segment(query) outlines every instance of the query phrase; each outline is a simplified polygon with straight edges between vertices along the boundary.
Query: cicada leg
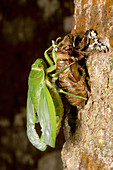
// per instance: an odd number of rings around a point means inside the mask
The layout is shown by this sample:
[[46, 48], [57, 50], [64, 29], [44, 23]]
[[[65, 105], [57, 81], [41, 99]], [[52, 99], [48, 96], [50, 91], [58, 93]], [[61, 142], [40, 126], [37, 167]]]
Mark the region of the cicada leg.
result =
[[[57, 55], [56, 55], [56, 51], [59, 46], [62, 44], [63, 41], [61, 41], [56, 45], [54, 43], [52, 43], [52, 46], [51, 46], [44, 52], [44, 56], [49, 65], [51, 66], [49, 68], [47, 68], [47, 70], [46, 69], [47, 73], [49, 73], [53, 71], [56, 69], [56, 60], [57, 60]], [[48, 52], [50, 49], [52, 49], [52, 59], [49, 57]], [[58, 40], [56, 40], [57, 42]], [[52, 59], [54, 59], [52, 60]], [[53, 42], [54, 42], [54, 41]], [[53, 49], [52, 48], [53, 48]]]
[[[50, 66], [50, 68], [49, 66], [46, 70], [47, 75], [48, 74], [52, 72], [56, 69], [56, 61], [57, 57], [56, 53], [57, 47], [59, 47], [62, 43], [64, 41], [59, 41], [61, 42], [56, 45], [54, 41], [52, 43], [52, 47], [51, 45], [44, 53], [44, 56]], [[55, 83], [55, 82], [58, 78], [58, 76], [56, 76], [60, 73], [56, 73], [58, 74], [53, 75], [55, 74], [48, 75], [52, 77], [51, 81], [54, 83]], [[48, 52], [51, 48], [52, 50], [52, 59], [49, 57]], [[59, 38], [55, 41], [58, 42]], [[62, 73], [62, 70], [61, 71]]]
[[46, 60], [50, 66], [46, 69], [46, 73], [48, 74], [55, 70], [56, 68], [56, 66], [51, 58], [49, 57], [48, 52], [49, 50], [53, 48], [53, 46], [51, 46], [44, 52], [44, 56]]
[[61, 93], [69, 95], [73, 97], [81, 98], [85, 100], [86, 100], [88, 99], [81, 96], [75, 95], [67, 92], [59, 88], [58, 90], [60, 94]]
[[[57, 49], [63, 42], [63, 40], [61, 41], [54, 47], [53, 48], [52, 53], [52, 57], [55, 64], [56, 65], [57, 56], [56, 53]], [[56, 41], [57, 41], [57, 40], [56, 39]]]
[[44, 53], [44, 56], [46, 60], [50, 66], [54, 65], [53, 61], [51, 60], [47, 52], [54, 46], [50, 46]]

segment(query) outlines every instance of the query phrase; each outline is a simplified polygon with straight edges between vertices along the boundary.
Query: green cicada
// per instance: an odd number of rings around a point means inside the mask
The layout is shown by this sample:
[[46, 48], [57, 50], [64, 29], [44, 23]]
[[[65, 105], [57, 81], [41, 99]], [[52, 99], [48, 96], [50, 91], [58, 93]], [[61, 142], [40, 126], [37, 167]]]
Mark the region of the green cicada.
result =
[[[55, 50], [62, 42], [62, 41], [57, 45], [53, 45], [48, 49], [46, 50], [44, 54], [45, 58], [50, 66], [48, 69], [47, 66], [43, 59], [39, 58], [33, 63], [31, 69], [28, 80], [28, 87], [27, 108], [27, 135], [29, 139], [30, 142], [38, 149], [42, 151], [44, 151], [48, 145], [52, 147], [55, 147], [56, 136], [58, 135], [61, 124], [63, 113], [63, 104], [60, 96], [59, 93], [64, 93], [68, 95], [71, 95], [75, 97], [79, 97], [82, 98], [82, 97], [67, 93], [61, 89], [60, 89], [56, 86], [55, 81], [56, 80], [59, 73], [63, 71], [71, 65], [74, 63], [72, 63], [56, 73], [50, 76], [49, 75], [52, 71], [56, 69], [56, 58], [57, 58]], [[35, 129], [35, 124], [39, 122], [41, 129], [41, 137], [39, 137]], [[49, 49], [53, 49], [52, 52], [52, 60], [47, 53]]]

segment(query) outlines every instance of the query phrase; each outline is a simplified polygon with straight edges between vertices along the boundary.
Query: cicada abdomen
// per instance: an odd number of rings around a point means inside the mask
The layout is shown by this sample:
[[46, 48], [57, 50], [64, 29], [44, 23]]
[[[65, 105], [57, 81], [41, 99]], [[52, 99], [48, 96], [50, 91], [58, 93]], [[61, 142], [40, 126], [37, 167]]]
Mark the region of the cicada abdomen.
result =
[[[84, 97], [85, 98], [86, 98], [88, 94], [87, 90], [87, 86], [85, 80], [85, 72], [83, 68], [78, 64], [78, 56], [73, 56], [74, 49], [73, 44], [73, 39], [74, 39], [73, 35], [70, 34], [66, 36], [65, 35], [63, 43], [58, 48], [56, 54], [57, 52], [56, 70], [56, 72], [67, 66], [70, 65], [67, 69], [66, 69], [60, 73], [58, 78], [60, 87], [65, 91], [72, 94]], [[68, 95], [66, 95], [66, 97], [69, 103], [74, 106], [79, 107], [84, 106], [86, 101], [84, 99], [75, 97]], [[74, 62], [71, 66], [70, 64], [73, 62]]]

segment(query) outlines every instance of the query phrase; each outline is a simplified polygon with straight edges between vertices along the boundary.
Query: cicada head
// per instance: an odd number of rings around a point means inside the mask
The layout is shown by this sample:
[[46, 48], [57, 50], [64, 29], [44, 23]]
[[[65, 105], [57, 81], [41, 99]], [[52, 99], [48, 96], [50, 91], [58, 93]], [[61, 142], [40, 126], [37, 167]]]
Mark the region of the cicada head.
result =
[[46, 64], [42, 58], [38, 58], [32, 65], [32, 70], [45, 70], [47, 68]]

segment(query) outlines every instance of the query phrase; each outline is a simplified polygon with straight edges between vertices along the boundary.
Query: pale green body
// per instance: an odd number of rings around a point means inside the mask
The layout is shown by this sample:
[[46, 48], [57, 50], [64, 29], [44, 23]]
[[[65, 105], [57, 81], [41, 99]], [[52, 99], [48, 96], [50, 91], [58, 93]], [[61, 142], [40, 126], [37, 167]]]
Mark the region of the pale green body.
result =
[[[59, 94], [55, 88], [55, 87], [49, 79], [46, 74], [46, 66], [45, 62], [41, 59], [39, 57], [32, 66], [28, 81], [29, 91], [28, 89], [27, 109], [27, 134], [30, 141], [36, 148], [41, 150], [44, 151], [48, 145], [52, 147], [55, 147], [56, 133], [56, 124], [57, 122], [59, 123], [59, 127], [60, 129], [63, 112], [63, 105], [60, 97]], [[42, 134], [40, 138], [39, 137], [35, 129], [35, 123], [40, 123]], [[60, 102], [60, 105], [57, 104]], [[56, 119], [57, 117], [57, 121]]]

